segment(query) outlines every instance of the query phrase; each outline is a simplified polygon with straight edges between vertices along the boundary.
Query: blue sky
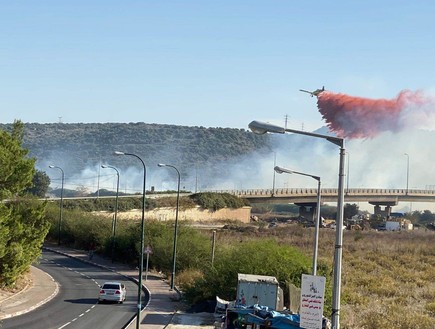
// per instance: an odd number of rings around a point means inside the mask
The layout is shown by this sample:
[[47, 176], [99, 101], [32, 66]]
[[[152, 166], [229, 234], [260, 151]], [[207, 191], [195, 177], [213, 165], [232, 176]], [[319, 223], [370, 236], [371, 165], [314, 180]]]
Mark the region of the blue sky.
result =
[[316, 99], [299, 92], [300, 88], [315, 89], [325, 85], [327, 90], [372, 98], [394, 98], [401, 89], [422, 90], [429, 94], [435, 92], [433, 72], [435, 53], [435, 21], [433, 17], [435, 2], [427, 1], [246, 1], [129, 1], [79, 1], [24, 1], [0, 1], [0, 29], [2, 36], [0, 44], [0, 122], [7, 123], [17, 119], [27, 122], [139, 122], [212, 127], [246, 128], [251, 120], [262, 120], [284, 125], [284, 118], [288, 115], [288, 128], [312, 130], [324, 125], [316, 106]]

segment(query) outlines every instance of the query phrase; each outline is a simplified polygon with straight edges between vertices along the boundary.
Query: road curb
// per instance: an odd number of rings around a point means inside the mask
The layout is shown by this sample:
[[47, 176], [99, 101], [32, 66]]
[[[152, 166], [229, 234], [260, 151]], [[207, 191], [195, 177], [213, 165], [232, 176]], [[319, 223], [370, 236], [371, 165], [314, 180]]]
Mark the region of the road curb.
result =
[[[55, 289], [52, 294], [43, 300], [23, 310], [3, 315], [0, 315], [0, 320], [6, 319], [14, 317], [28, 313], [50, 301], [52, 299], [59, 293], [59, 286], [58, 284], [51, 275], [43, 271], [38, 269], [40, 271], [45, 275], [49, 277], [51, 281], [53, 281], [55, 285]], [[28, 289], [22, 289], [20, 292], [7, 298], [2, 301], [4, 301], [13, 297], [15, 297], [26, 291]], [[29, 285], [25, 286], [29, 289]]]

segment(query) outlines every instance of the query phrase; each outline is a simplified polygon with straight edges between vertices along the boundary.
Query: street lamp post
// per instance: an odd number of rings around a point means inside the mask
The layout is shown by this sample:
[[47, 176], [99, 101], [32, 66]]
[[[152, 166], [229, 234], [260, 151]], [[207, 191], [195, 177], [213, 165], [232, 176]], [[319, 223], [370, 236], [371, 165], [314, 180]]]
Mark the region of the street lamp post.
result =
[[112, 264], [114, 261], [116, 237], [117, 213], [118, 211], [119, 185], [119, 181], [120, 177], [118, 169], [112, 166], [108, 165], [101, 165], [102, 168], [107, 168], [115, 170], [117, 175], [117, 185], [116, 192], [115, 207], [113, 223], [112, 234]]
[[[276, 170], [274, 169], [273, 176], [272, 194], [273, 197], [275, 195], [275, 191], [276, 175]], [[274, 167], [275, 169], [276, 165], [276, 152], [272, 152], [274, 153]]]
[[408, 195], [409, 191], [409, 154], [406, 153], [404, 154], [407, 158], [407, 173], [406, 188], [406, 195]]
[[137, 310], [136, 329], [139, 329], [140, 323], [141, 304], [142, 286], [143, 267], [144, 249], [144, 233], [145, 211], [145, 203], [146, 181], [146, 167], [144, 161], [140, 157], [135, 154], [118, 151], [114, 151], [114, 155], [123, 156], [123, 155], [127, 156], [131, 156], [135, 157], [140, 160], [143, 166], [144, 175], [143, 176], [143, 192], [142, 205], [141, 228], [140, 249], [139, 270], [138, 287], [137, 306]]
[[347, 195], [349, 192], [349, 182], [350, 174], [349, 170], [350, 166], [350, 153], [348, 152], [346, 152], [347, 156], [347, 173], [346, 182], [347, 186], [346, 191]]
[[177, 191], [176, 209], [175, 224], [174, 232], [173, 245], [173, 250], [172, 269], [172, 273], [171, 278], [170, 289], [173, 290], [175, 285], [176, 262], [177, 243], [178, 229], [178, 217], [179, 207], [180, 185], [180, 172], [175, 166], [167, 164], [159, 163], [158, 166], [161, 167], [169, 167], [174, 169], [177, 173], [178, 178]]
[[318, 181], [317, 196], [316, 212], [315, 229], [315, 233], [313, 247], [313, 256], [312, 275], [317, 275], [317, 270], [318, 248], [319, 233], [320, 217], [320, 211], [321, 189], [321, 177], [296, 171], [283, 168], [275, 165], [274, 170], [275, 172], [280, 174], [285, 173], [292, 174], [296, 174], [310, 177]]
[[50, 165], [49, 168], [53, 169], [57, 169], [61, 171], [61, 187], [60, 206], [60, 211], [58, 225], [58, 245], [60, 245], [61, 237], [61, 229], [63, 213], [63, 200], [64, 180], [64, 172], [62, 168], [58, 166]]
[[337, 209], [336, 228], [336, 234], [334, 258], [333, 288], [332, 305], [332, 312], [331, 317], [333, 329], [340, 329], [339, 319], [341, 286], [341, 272], [343, 229], [344, 201], [344, 174], [345, 154], [344, 139], [336, 137], [284, 128], [274, 125], [257, 121], [252, 121], [249, 125], [249, 127], [253, 132], [258, 134], [273, 133], [279, 133], [283, 134], [287, 132], [325, 139], [330, 142], [340, 147], [339, 162], [338, 193]]

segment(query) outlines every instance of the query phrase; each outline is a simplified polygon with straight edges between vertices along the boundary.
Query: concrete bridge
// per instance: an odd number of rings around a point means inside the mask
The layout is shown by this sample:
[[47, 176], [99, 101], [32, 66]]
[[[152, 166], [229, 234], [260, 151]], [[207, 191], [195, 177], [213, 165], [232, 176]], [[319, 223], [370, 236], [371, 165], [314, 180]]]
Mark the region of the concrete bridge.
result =
[[[405, 202], [435, 202], [435, 190], [399, 189], [356, 188], [345, 189], [344, 198], [344, 203], [367, 202], [374, 206], [374, 213], [384, 216], [389, 216], [391, 212], [391, 207], [397, 205], [400, 201]], [[251, 203], [293, 203], [300, 206], [300, 214], [312, 213], [316, 207], [318, 188], [278, 188], [276, 189], [258, 189], [215, 191], [218, 192], [224, 192], [244, 198], [248, 199]], [[321, 188], [321, 202], [337, 202], [338, 196], [338, 189], [330, 188]]]
[[[344, 203], [367, 202], [374, 206], [374, 214], [385, 216], [391, 215], [391, 207], [398, 205], [399, 202], [435, 202], [435, 190], [401, 189], [354, 188], [344, 190]], [[249, 200], [250, 203], [272, 203], [276, 204], [293, 203], [300, 207], [300, 214], [303, 216], [312, 216], [317, 205], [317, 188], [278, 188], [274, 189], [222, 190], [207, 191], [218, 193], [228, 193]], [[338, 198], [338, 189], [330, 188], [321, 188], [321, 203], [336, 203]], [[72, 199], [80, 199], [113, 198], [115, 196], [107, 196], [91, 197], [64, 197], [63, 200]], [[175, 194], [157, 193], [149, 193], [146, 198], [157, 198], [167, 196], [172, 196]], [[185, 196], [191, 194], [183, 192], [179, 195]], [[120, 198], [127, 197], [132, 197], [132, 194], [125, 196], [119, 196]], [[60, 198], [50, 198], [50, 200], [57, 200]], [[135, 197], [142, 197], [140, 193]]]

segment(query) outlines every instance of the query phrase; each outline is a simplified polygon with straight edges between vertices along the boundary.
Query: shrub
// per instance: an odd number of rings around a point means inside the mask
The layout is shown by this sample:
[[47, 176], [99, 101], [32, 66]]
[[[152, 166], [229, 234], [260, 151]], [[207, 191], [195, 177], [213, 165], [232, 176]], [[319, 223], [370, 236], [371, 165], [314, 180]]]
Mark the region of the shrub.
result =
[[292, 247], [279, 244], [274, 240], [263, 240], [257, 241], [237, 242], [237, 245], [222, 247], [216, 255], [214, 265], [212, 266], [202, 265], [204, 276], [192, 285], [186, 286], [182, 286], [186, 298], [189, 302], [194, 303], [209, 299], [214, 299], [216, 295], [229, 300], [235, 299], [236, 295], [237, 278], [237, 274], [240, 273], [275, 276], [283, 288], [289, 281], [299, 286], [302, 273], [309, 273], [310, 262], [309, 259]]
[[226, 207], [231, 208], [240, 208], [249, 204], [247, 200], [239, 198], [228, 193], [219, 193], [206, 192], [200, 193], [193, 194], [189, 197], [193, 200], [204, 209], [211, 209], [215, 211]]
[[[205, 263], [210, 260], [210, 243], [209, 237], [191, 227], [179, 223], [178, 229], [176, 267], [177, 272], [189, 269], [202, 269]], [[149, 261], [151, 266], [169, 275], [172, 270], [172, 265], [174, 233], [174, 222], [168, 222], [148, 221], [146, 227], [146, 243], [150, 245], [153, 250], [153, 254]]]

